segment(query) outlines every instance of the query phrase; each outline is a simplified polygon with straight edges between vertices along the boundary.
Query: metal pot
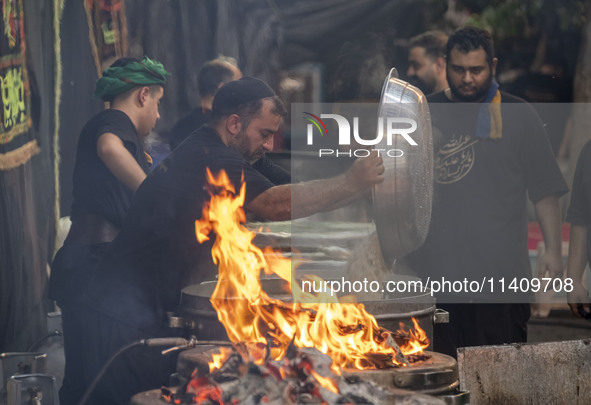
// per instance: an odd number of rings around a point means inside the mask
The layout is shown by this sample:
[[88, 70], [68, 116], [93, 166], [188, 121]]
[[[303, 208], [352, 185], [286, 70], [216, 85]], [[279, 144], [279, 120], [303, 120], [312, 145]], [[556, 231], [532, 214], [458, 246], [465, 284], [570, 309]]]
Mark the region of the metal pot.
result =
[[[411, 293], [380, 293], [362, 302], [368, 312], [374, 315], [380, 326], [393, 331], [398, 330], [401, 322], [408, 327], [412, 326], [412, 316], [416, 319], [432, 343], [433, 323], [444, 323], [449, 321], [447, 312], [437, 309], [433, 298], [428, 291], [419, 294]], [[213, 281], [187, 286], [182, 290], [180, 306], [178, 315], [169, 315], [170, 326], [184, 328], [189, 330], [196, 335], [198, 339], [207, 340], [228, 339], [223, 325], [218, 321], [217, 314], [209, 301], [217, 282]], [[264, 291], [271, 296], [286, 302], [291, 302], [291, 295], [285, 292], [286, 282], [278, 278], [261, 279]], [[394, 278], [403, 281], [408, 281], [408, 277], [398, 276]]]
[[408, 135], [416, 145], [412, 145], [410, 141], [401, 134], [394, 134], [391, 146], [387, 144], [386, 136], [374, 149], [388, 149], [393, 148], [401, 150], [403, 154], [399, 157], [390, 157], [384, 156], [385, 180], [373, 188], [374, 216], [381, 249], [386, 265], [391, 266], [395, 259], [400, 258], [417, 249], [425, 240], [431, 218], [433, 167], [433, 152], [430, 114], [426, 98], [419, 89], [397, 78], [396, 70], [392, 69], [383, 86], [378, 117], [392, 117], [409, 119], [416, 123], [416, 130]]

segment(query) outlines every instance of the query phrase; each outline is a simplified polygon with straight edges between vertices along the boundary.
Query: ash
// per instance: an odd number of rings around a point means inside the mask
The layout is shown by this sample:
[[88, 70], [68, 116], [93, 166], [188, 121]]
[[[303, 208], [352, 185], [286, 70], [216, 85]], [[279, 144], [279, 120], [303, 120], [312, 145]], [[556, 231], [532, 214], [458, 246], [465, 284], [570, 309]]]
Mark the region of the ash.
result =
[[[333, 373], [330, 368], [332, 361], [330, 357], [313, 348], [301, 348], [290, 353], [283, 359], [278, 361], [266, 359], [262, 365], [256, 365], [242, 350], [234, 351], [220, 368], [206, 375], [198, 375], [201, 368], [197, 368], [189, 382], [173, 393], [164, 387], [162, 391], [164, 397], [169, 403], [210, 405], [229, 404], [253, 405], [257, 404], [272, 405], [311, 404], [382, 404], [388, 398], [390, 393], [373, 382], [366, 381], [354, 376], [342, 377]], [[331, 381], [332, 389], [321, 386], [319, 379]]]

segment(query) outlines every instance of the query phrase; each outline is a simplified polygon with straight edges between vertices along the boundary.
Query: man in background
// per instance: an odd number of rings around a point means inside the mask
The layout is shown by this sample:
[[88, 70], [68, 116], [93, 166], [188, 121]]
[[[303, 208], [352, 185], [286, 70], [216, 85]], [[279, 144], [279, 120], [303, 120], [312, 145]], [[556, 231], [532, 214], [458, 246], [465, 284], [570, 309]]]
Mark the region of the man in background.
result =
[[208, 61], [203, 65], [198, 74], [198, 90], [200, 98], [200, 105], [182, 118], [174, 125], [170, 133], [170, 140], [169, 140], [171, 151], [175, 148], [192, 132], [200, 127], [207, 122], [211, 114], [212, 104], [214, 97], [218, 89], [227, 82], [240, 79], [242, 77], [242, 73], [238, 67], [235, 59], [230, 57], [220, 56], [218, 58]]
[[527, 245], [527, 196], [533, 202], [546, 244], [546, 253], [539, 258], [542, 278], [547, 271], [550, 277], [562, 277], [560, 214], [558, 200], [568, 189], [550, 147], [543, 124], [531, 106], [524, 101], [499, 90], [494, 78], [497, 60], [494, 56], [491, 36], [487, 31], [472, 27], [464, 27], [451, 34], [446, 46], [446, 74], [449, 88], [427, 97], [431, 114], [434, 136], [434, 202], [430, 227], [425, 243], [408, 257], [411, 267], [424, 278], [454, 281], [491, 279], [494, 289], [487, 284], [478, 292], [471, 294], [467, 291], [449, 291], [437, 295], [438, 305], [450, 313], [450, 324], [437, 324], [434, 329], [434, 350], [456, 357], [457, 347], [493, 345], [526, 341], [531, 297], [518, 291], [499, 292], [501, 280], [528, 279], [532, 276]]
[[448, 36], [442, 32], [438, 31], [428, 31], [410, 39], [409, 50], [407, 75], [410, 83], [417, 87], [426, 95], [445, 90], [448, 86], [446, 75], [446, 64], [444, 54], [445, 46], [447, 42]]
[[586, 142], [578, 158], [572, 185], [571, 200], [566, 219], [571, 224], [567, 268], [567, 277], [572, 279], [572, 290], [567, 293], [567, 301], [574, 316], [591, 320], [591, 313], [589, 293], [583, 281], [583, 276], [591, 255], [591, 236], [589, 236], [589, 229], [591, 225], [591, 151], [591, 142]]

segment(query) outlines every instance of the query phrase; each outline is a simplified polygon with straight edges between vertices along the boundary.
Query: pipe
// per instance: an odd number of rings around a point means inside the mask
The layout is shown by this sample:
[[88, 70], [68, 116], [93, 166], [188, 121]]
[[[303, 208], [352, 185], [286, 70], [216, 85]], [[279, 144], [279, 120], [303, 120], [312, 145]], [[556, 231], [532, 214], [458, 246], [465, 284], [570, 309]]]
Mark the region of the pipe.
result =
[[193, 335], [190, 340], [176, 337], [164, 338], [158, 338], [142, 339], [128, 344], [122, 347], [108, 359], [90, 385], [86, 390], [82, 398], [78, 403], [78, 405], [85, 405], [96, 386], [105, 373], [108, 368], [117, 357], [124, 352], [129, 349], [136, 346], [146, 346], [150, 347], [161, 346], [172, 346], [171, 348], [163, 351], [162, 355], [174, 350], [178, 350], [199, 345], [208, 345], [231, 346], [232, 342], [222, 341], [199, 341]]

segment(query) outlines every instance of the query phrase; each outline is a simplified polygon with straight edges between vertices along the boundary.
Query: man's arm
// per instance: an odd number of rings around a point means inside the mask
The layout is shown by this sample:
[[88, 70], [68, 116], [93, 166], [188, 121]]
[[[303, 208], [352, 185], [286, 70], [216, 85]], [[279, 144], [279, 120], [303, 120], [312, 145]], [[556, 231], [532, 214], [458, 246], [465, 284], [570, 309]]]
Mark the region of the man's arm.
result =
[[345, 173], [329, 179], [317, 180], [290, 185], [284, 185], [273, 187], [262, 193], [246, 205], [246, 209], [259, 217], [271, 220], [285, 220], [299, 218], [336, 208], [342, 205], [343, 200], [348, 200], [353, 196], [361, 194], [375, 184], [383, 181], [384, 168], [382, 158], [373, 153], [371, 156], [357, 159]]
[[537, 260], [540, 260], [540, 272], [536, 277], [544, 277], [547, 271], [550, 278], [562, 278], [563, 274], [562, 253], [562, 245], [561, 226], [558, 196], [552, 195], [543, 198], [535, 204], [535, 211], [544, 237], [545, 247], [545, 253]]
[[284, 169], [280, 166], [276, 164], [265, 154], [258, 160], [252, 164], [252, 167], [262, 174], [268, 179], [275, 185], [289, 184], [292, 183], [292, 179], [290, 173]]
[[146, 175], [135, 159], [125, 147], [121, 138], [112, 133], [105, 133], [99, 136], [97, 143], [97, 153], [100, 158], [117, 179], [126, 185], [131, 191], [136, 191], [139, 186], [146, 177]]
[[583, 312], [587, 313], [591, 312], [589, 301], [588, 291], [584, 287], [582, 283], [582, 277], [588, 261], [586, 249], [587, 239], [587, 230], [586, 226], [571, 224], [569, 240], [569, 247], [567, 267], [567, 277], [573, 279], [573, 291], [567, 293], [567, 301], [572, 313], [578, 317], [583, 317], [578, 308], [581, 304]]

